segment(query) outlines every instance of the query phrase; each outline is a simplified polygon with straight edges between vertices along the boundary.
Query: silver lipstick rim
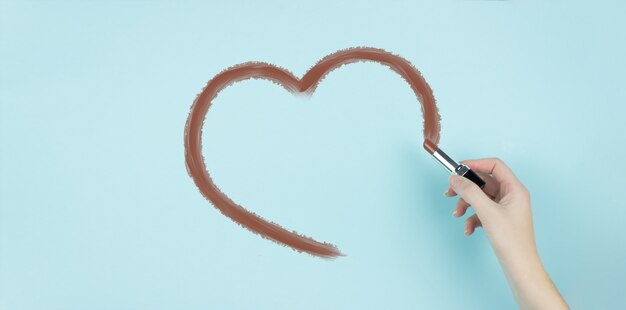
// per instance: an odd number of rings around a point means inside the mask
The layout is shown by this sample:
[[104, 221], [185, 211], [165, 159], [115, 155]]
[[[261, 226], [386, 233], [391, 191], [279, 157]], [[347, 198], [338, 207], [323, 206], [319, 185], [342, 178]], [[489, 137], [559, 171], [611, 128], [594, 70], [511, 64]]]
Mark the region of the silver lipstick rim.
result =
[[453, 174], [457, 174], [456, 170], [459, 165], [444, 152], [440, 149], [439, 148], [432, 154], [435, 159], [446, 168], [449, 172]]

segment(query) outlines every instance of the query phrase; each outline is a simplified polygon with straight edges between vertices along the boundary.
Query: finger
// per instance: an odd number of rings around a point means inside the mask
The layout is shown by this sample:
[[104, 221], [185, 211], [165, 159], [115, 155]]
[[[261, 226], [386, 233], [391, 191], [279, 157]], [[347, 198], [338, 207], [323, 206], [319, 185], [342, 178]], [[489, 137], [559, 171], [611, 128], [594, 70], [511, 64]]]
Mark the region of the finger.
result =
[[452, 197], [457, 195], [457, 194], [453, 189], [449, 187], [449, 188], [444, 191], [444, 195], [448, 197]]
[[456, 205], [454, 212], [453, 211], [453, 216], [458, 217], [460, 217], [464, 215], [470, 206], [464, 199], [460, 198]]
[[475, 214], [471, 216], [465, 221], [465, 229], [464, 233], [467, 237], [468, 236], [474, 233], [475, 229], [482, 226], [482, 224], [477, 214]]
[[[483, 173], [478, 173], [480, 176], [485, 182], [485, 186], [483, 187], [483, 191], [493, 199], [498, 195], [500, 188], [499, 184], [498, 183], [491, 175]], [[444, 195], [448, 197], [452, 197], [457, 195], [457, 193], [450, 187], [444, 191]]]
[[466, 160], [461, 162], [466, 165], [476, 172], [488, 174], [492, 175], [500, 183], [504, 182], [519, 183], [519, 181], [509, 167], [501, 160], [497, 158], [484, 158], [486, 159]]
[[450, 184], [454, 191], [460, 195], [466, 202], [474, 207], [477, 213], [486, 212], [490, 212], [489, 210], [495, 203], [473, 182], [463, 177], [456, 175], [452, 175], [449, 180], [450, 180]]

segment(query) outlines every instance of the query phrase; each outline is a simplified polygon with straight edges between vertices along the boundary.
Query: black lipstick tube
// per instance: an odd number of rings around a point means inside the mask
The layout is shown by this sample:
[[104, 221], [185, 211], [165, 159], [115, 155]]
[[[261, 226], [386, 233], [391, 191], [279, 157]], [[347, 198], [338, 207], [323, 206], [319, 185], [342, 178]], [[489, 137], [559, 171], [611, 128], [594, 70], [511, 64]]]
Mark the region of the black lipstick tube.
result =
[[449, 171], [453, 174], [459, 175], [464, 177], [470, 180], [481, 188], [485, 186], [484, 180], [476, 173], [467, 166], [463, 164], [458, 164], [439, 148], [437, 148], [432, 154], [435, 159], [440, 163]]

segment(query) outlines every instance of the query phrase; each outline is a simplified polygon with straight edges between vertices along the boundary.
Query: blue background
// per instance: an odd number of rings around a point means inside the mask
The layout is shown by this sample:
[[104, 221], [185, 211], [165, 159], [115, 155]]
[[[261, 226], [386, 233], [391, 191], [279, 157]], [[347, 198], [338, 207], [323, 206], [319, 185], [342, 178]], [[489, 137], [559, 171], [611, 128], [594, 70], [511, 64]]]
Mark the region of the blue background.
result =
[[331, 73], [310, 99], [296, 97], [266, 81], [245, 81], [223, 91], [205, 120], [204, 152], [210, 172], [221, 189], [237, 202], [284, 227], [337, 245], [347, 256], [329, 261], [298, 253], [254, 235], [225, 218], [203, 198], [184, 168], [183, 127], [192, 101], [209, 79], [230, 65], [255, 60], [278, 64], [300, 76], [321, 57], [342, 48], [373, 45], [408, 58], [423, 74], [435, 92], [442, 117], [442, 148], [457, 159], [498, 156], [507, 162], [531, 191], [538, 248], [547, 269], [568, 302], [576, 308], [610, 309], [626, 303], [623, 281], [626, 277], [624, 185], [626, 70], [625, 5], [621, 2], [523, 1], [355, 2], [319, 1], [307, 3], [245, 1], [236, 3], [129, 1], [100, 2], [84, 1], [0, 1], [0, 309], [334, 309], [357, 308], [506, 309], [516, 305], [483, 231], [465, 238], [462, 220], [451, 217], [455, 200], [443, 197], [448, 175], [421, 147], [422, 114], [409, 88], [397, 74], [378, 64], [363, 63], [346, 66]]

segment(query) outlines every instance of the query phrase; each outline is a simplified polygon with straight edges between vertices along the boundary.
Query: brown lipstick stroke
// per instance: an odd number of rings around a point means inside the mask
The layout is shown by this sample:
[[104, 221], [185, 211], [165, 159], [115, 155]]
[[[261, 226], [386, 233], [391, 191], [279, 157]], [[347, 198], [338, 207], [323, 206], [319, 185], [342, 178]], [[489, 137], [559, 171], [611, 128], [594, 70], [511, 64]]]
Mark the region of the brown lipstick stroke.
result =
[[277, 83], [291, 93], [311, 95], [325, 75], [343, 65], [361, 61], [367, 61], [379, 63], [388, 67], [399, 74], [411, 87], [421, 105], [423, 117], [423, 133], [425, 141], [437, 145], [440, 137], [440, 118], [432, 90], [420, 73], [411, 63], [403, 58], [380, 49], [363, 47], [337, 51], [323, 58], [299, 79], [287, 70], [268, 63], [252, 62], [240, 64], [227, 69], [211, 79], [195, 100], [191, 108], [186, 124], [184, 138], [186, 166], [189, 174], [202, 194], [223, 214], [242, 226], [263, 237], [292, 248], [298, 251], [325, 258], [333, 258], [342, 254], [335, 245], [318, 241], [283, 228], [277, 224], [266, 220], [240, 206], [219, 190], [207, 170], [202, 152], [202, 132], [204, 120], [213, 100], [221, 90], [237, 82], [249, 79], [265, 79]]

